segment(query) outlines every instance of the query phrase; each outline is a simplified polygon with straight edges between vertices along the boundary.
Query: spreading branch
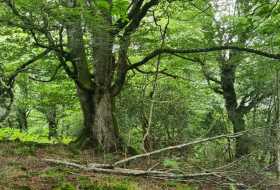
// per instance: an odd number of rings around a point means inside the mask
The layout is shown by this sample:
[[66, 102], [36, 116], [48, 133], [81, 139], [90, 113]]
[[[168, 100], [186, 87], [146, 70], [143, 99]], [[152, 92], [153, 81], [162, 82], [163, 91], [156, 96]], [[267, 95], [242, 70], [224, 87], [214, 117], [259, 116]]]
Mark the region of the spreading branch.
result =
[[[140, 10], [134, 12], [131, 16], [133, 18], [130, 23], [129, 23], [125, 29], [124, 34], [124, 36], [129, 36], [131, 34], [139, 27], [140, 23], [144, 17], [145, 17], [147, 13], [152, 7], [157, 5], [160, 1], [161, 0], [150, 0], [150, 1], [144, 4]], [[140, 0], [140, 4], [142, 4], [141, 1], [142, 0]], [[139, 9], [139, 5], [137, 8]]]
[[129, 66], [128, 69], [128, 70], [135, 69], [135, 68], [143, 65], [150, 61], [152, 59], [161, 54], [168, 54], [172, 55], [181, 54], [202, 53], [212, 52], [224, 50], [235, 50], [237, 51], [250, 53], [273, 59], [280, 60], [280, 54], [274, 54], [263, 51], [258, 50], [250, 48], [233, 46], [220, 46], [216, 47], [203, 48], [185, 49], [181, 49], [165, 48], [154, 50], [153, 52], [149, 54], [140, 61]]
[[15, 79], [18, 75], [20, 73], [24, 71], [28, 66], [37, 61], [43, 58], [52, 50], [49, 49], [47, 49], [41, 53], [37, 55], [31, 59], [27, 61], [17, 68], [11, 76], [9, 77], [7, 85], [11, 87], [13, 86]]

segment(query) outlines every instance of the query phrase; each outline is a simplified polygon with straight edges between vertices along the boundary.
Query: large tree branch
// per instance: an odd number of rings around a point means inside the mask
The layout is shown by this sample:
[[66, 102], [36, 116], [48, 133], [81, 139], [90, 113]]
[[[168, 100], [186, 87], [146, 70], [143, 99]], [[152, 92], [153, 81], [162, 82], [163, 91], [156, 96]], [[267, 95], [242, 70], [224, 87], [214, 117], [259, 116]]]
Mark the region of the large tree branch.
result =
[[158, 4], [161, 1], [159, 0], [151, 0], [143, 5], [144, 1], [145, 0], [133, 0], [133, 1], [130, 7], [131, 7], [127, 15], [127, 19], [126, 20], [122, 19], [119, 19], [114, 26], [115, 28], [113, 31], [113, 35], [115, 35], [125, 28], [125, 35], [129, 35], [135, 31], [138, 27], [141, 21], [146, 15], [149, 9], [154, 6]]
[[159, 0], [151, 0], [146, 3], [142, 6], [144, 2], [143, 0], [135, 0], [130, 13], [127, 17], [131, 18], [131, 22], [128, 24], [124, 30], [124, 33], [121, 37], [120, 42], [121, 40], [120, 47], [118, 65], [117, 78], [115, 83], [111, 88], [111, 93], [114, 97], [115, 96], [120, 92], [125, 82], [128, 69], [127, 58], [127, 54], [130, 43], [130, 38], [131, 34], [135, 32], [139, 26], [141, 21], [146, 15], [150, 8], [156, 5], [161, 1]]
[[[54, 50], [55, 52], [59, 52], [64, 56], [66, 60], [70, 60], [70, 56], [69, 53], [63, 50], [63, 45], [59, 39], [58, 41], [61, 43], [57, 45], [56, 42], [57, 40], [54, 40], [50, 32], [48, 20], [45, 15], [43, 18], [43, 26], [41, 26], [37, 24], [27, 16], [24, 16], [26, 15], [20, 13], [20, 12], [17, 8], [14, 1], [10, 0], [4, 0], [4, 2], [7, 6], [12, 12], [22, 23], [23, 24], [18, 24], [18, 23], [11, 21], [1, 21], [3, 22], [9, 25], [10, 25], [21, 28], [29, 32], [33, 38], [35, 42], [35, 45], [42, 48]], [[41, 43], [39, 39], [36, 35], [36, 31], [37, 32], [44, 35], [48, 41], [49, 44], [45, 44]], [[59, 36], [62, 31], [64, 30], [61, 31], [60, 27], [58, 27], [59, 29]]]
[[147, 13], [150, 9], [152, 7], [156, 5], [161, 1], [159, 0], [150, 0], [150, 1], [146, 3], [142, 6], [141, 10], [140, 10], [134, 15], [132, 20], [131, 21], [127, 26], [125, 29], [124, 35], [127, 36], [128, 36], [132, 33], [139, 27], [141, 20], [145, 17]]
[[142, 5], [143, 5], [144, 0], [132, 0], [132, 2], [130, 6], [131, 7], [127, 15], [127, 19], [122, 19], [124, 18], [119, 19], [114, 26], [116, 28], [113, 31], [113, 35], [115, 35], [119, 33], [125, 26], [127, 26], [128, 23], [138, 14], [140, 10]]
[[145, 64], [152, 59], [161, 54], [168, 54], [172, 55], [181, 54], [202, 53], [212, 52], [224, 50], [235, 50], [237, 51], [250, 53], [258, 55], [269, 58], [280, 60], [280, 54], [274, 54], [263, 51], [258, 50], [250, 48], [233, 46], [219, 46], [215, 47], [203, 48], [185, 49], [181, 49], [165, 48], [155, 50], [149, 54], [140, 61], [129, 66], [128, 69], [128, 70], [132, 69], [136, 69], [135, 68]]
[[202, 70], [203, 74], [207, 81], [208, 82], [210, 82], [211, 81], [216, 83], [220, 85], [221, 83], [221, 81], [220, 81], [216, 78], [211, 75], [206, 69], [205, 66], [205, 62], [202, 60], [198, 58], [190, 58], [177, 54], [172, 54], [175, 56], [185, 60], [197, 63], [199, 63], [202, 68]]
[[15, 79], [18, 75], [20, 73], [24, 71], [28, 66], [37, 61], [40, 59], [41, 59], [47, 55], [51, 50], [49, 49], [47, 49], [41, 53], [37, 55], [31, 59], [27, 61], [17, 68], [11, 75], [8, 80], [8, 81], [7, 85], [11, 87], [13, 86]]

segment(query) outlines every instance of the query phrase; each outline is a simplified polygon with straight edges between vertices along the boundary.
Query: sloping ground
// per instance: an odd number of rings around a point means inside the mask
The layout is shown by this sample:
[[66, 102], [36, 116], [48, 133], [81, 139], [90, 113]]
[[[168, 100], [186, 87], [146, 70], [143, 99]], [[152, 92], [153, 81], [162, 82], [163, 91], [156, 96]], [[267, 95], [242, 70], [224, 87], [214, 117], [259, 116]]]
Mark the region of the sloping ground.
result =
[[[186, 181], [189, 184], [184, 184], [173, 181], [166, 181], [155, 179], [140, 177], [129, 177], [104, 174], [86, 171], [82, 171], [76, 168], [71, 168], [61, 165], [46, 162], [45, 159], [66, 160], [75, 163], [86, 165], [90, 163], [111, 163], [122, 158], [115, 155], [97, 155], [92, 151], [88, 150], [80, 151], [65, 145], [56, 145], [32, 143], [22, 143], [17, 141], [0, 142], [0, 190], [92, 190], [222, 190], [227, 189], [232, 190], [239, 189], [232, 184], [246, 184], [246, 189], [252, 189], [261, 190], [263, 189], [276, 190], [280, 189], [279, 181], [274, 177], [272, 172], [258, 169], [255, 162], [249, 159], [243, 163], [235, 166], [239, 161], [234, 161], [223, 166], [222, 174], [220, 173], [216, 176], [205, 176], [202, 178], [194, 178]], [[147, 170], [147, 162], [153, 166], [158, 166], [159, 160], [140, 160], [128, 166], [135, 169], [143, 169]], [[193, 169], [186, 167], [189, 172]], [[174, 165], [171, 161], [167, 165]], [[178, 168], [174, 166], [170, 168]], [[171, 169], [175, 172], [177, 170]]]
[[[197, 189], [184, 184], [180, 184], [173, 182], [165, 182], [141, 178], [124, 177], [98, 174], [91, 172], [86, 172], [71, 168], [67, 168], [63, 166], [53, 165], [41, 160], [45, 158], [51, 158], [64, 159], [78, 162], [79, 163], [88, 163], [95, 162], [102, 163], [102, 159], [108, 161], [113, 158], [109, 156], [99, 158], [90, 151], [81, 151], [74, 150], [62, 145], [43, 145], [31, 143], [9, 142], [0, 142], [0, 190], [12, 189], [19, 190], [76, 190], [157, 190], [161, 189], [172, 190], [190, 190]], [[210, 187], [205, 189], [211, 189]]]

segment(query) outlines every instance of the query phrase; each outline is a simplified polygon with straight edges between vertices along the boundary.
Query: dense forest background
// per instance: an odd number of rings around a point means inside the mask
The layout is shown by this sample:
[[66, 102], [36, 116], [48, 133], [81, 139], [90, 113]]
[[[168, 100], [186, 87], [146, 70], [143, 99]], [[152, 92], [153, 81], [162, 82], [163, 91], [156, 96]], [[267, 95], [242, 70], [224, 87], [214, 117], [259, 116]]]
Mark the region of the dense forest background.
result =
[[[0, 149], [0, 168], [4, 166], [6, 155], [4, 149], [15, 149], [14, 155], [20, 155], [40, 145], [56, 149], [56, 154], [45, 157], [35, 154], [38, 159], [51, 157], [56, 160], [44, 160], [66, 167], [86, 168], [60, 161], [66, 148], [81, 163], [93, 162], [106, 165], [96, 165], [90, 169], [98, 173], [150, 176], [161, 181], [169, 180], [167, 189], [278, 189], [280, 173], [280, 50], [280, 4], [278, 0], [1, 0], [0, 7], [0, 144], [8, 143]], [[126, 187], [123, 181], [121, 189], [138, 189], [135, 187]], [[57, 188], [72, 189], [68, 183], [67, 187], [63, 184]], [[63, 160], [73, 161], [69, 156]], [[18, 189], [11, 186], [6, 189]], [[89, 189], [101, 188], [93, 186]]]

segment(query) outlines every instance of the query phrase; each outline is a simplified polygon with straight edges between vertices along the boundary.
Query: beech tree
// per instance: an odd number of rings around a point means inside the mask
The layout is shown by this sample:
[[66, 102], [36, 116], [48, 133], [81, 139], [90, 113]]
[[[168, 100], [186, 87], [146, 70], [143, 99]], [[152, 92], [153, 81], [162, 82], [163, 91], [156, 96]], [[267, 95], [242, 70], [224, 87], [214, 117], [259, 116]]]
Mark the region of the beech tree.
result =
[[[280, 59], [280, 55], [244, 46], [233, 46], [226, 44], [215, 45], [212, 47], [200, 47], [196, 48], [180, 47], [170, 48], [167, 44], [163, 47], [154, 50], [139, 61], [132, 63], [129, 60], [129, 48], [136, 48], [131, 42], [134, 34], [140, 29], [144, 20], [151, 17], [150, 11], [154, 9], [159, 5], [178, 3], [178, 1], [172, 0], [148, 0], [150, 1], [138, 0], [129, 1], [123, 0], [119, 1], [105, 0], [86, 0], [82, 1], [74, 0], [55, 0], [51, 1], [43, 0], [32, 0], [27, 2], [20, 0], [5, 0], [1, 2], [1, 25], [6, 26], [20, 28], [30, 36], [30, 47], [39, 53], [30, 60], [23, 64], [11, 77], [6, 86], [11, 89], [16, 76], [24, 68], [46, 56], [56, 56], [58, 63], [58, 67], [62, 67], [69, 77], [75, 84], [81, 107], [83, 113], [84, 125], [84, 130], [78, 141], [88, 141], [92, 147], [100, 147], [106, 151], [114, 151], [122, 147], [123, 142], [119, 134], [117, 124], [114, 118], [114, 99], [121, 92], [126, 80], [127, 73], [132, 70], [142, 66], [160, 55], [163, 56], [167, 54], [173, 56], [185, 54], [192, 54], [212, 52], [219, 52], [223, 50], [230, 50], [233, 52], [246, 52], [274, 59]], [[224, 77], [230, 77], [232, 70], [225, 69]], [[229, 92], [229, 85], [224, 83], [224, 93]], [[234, 121], [241, 123], [236, 114], [232, 114]], [[1, 92], [1, 95], [10, 94], [11, 90]], [[182, 4], [190, 2], [192, 0], [186, 0]], [[231, 78], [230, 86], [234, 83]]]

